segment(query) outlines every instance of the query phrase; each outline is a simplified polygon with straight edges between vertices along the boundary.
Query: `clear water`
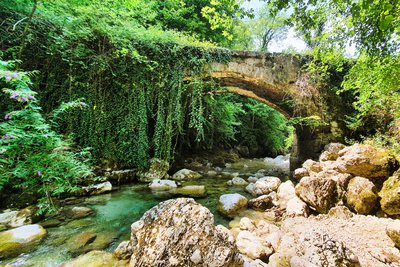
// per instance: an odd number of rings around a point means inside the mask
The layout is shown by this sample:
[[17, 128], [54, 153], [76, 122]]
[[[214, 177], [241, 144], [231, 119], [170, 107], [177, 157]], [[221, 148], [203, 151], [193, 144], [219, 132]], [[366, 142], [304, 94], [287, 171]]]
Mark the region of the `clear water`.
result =
[[[71, 253], [71, 244], [78, 234], [87, 232], [98, 234], [96, 239], [104, 239], [107, 245], [100, 248], [109, 251], [113, 251], [121, 241], [130, 239], [130, 227], [132, 223], [140, 219], [143, 214], [152, 207], [165, 200], [176, 197], [167, 193], [154, 193], [149, 189], [147, 184], [134, 184], [121, 187], [120, 190], [108, 194], [90, 197], [83, 203], [76, 206], [87, 206], [92, 208], [96, 211], [95, 215], [87, 218], [76, 220], [54, 228], [48, 228], [48, 233], [44, 241], [33, 252], [21, 255], [17, 258], [0, 262], [0, 264], [10, 264], [7, 266], [22, 266], [51, 267], [58, 266], [76, 256], [78, 253]], [[248, 197], [243, 187], [228, 186], [226, 183], [230, 178], [212, 177], [208, 177], [194, 181], [183, 183], [183, 185], [205, 185], [208, 195], [203, 198], [195, 198], [197, 202], [207, 207], [214, 215], [215, 224], [220, 224], [228, 226], [229, 220], [221, 216], [216, 210], [217, 203], [220, 195], [230, 193], [239, 193]], [[263, 159], [259, 160], [245, 160], [228, 167], [222, 171], [231, 172], [240, 172], [243, 176], [247, 173], [270, 167]]]

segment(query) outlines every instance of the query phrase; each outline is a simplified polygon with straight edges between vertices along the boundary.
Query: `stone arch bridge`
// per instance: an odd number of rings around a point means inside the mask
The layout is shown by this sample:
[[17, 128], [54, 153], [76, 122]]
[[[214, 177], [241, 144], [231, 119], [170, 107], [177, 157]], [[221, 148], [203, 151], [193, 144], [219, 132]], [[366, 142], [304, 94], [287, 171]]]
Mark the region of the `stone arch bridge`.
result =
[[224, 88], [224, 92], [229, 92], [252, 98], [264, 103], [278, 111], [288, 118], [311, 116], [315, 118], [321, 118], [325, 123], [321, 126], [315, 128], [305, 125], [299, 125], [295, 126], [296, 132], [296, 136], [291, 159], [291, 167], [292, 169], [298, 166], [308, 158], [316, 158], [325, 145], [330, 142], [337, 141], [342, 141], [342, 132], [335, 121], [335, 116], [326, 117], [328, 107], [324, 106], [323, 97], [319, 89], [314, 86], [310, 82], [310, 75], [303, 71], [302, 68], [308, 59], [300, 56], [283, 54], [276, 54], [249, 52], [232, 52], [232, 57], [230, 62], [225, 64], [219, 63], [213, 63], [211, 67], [211, 76]]

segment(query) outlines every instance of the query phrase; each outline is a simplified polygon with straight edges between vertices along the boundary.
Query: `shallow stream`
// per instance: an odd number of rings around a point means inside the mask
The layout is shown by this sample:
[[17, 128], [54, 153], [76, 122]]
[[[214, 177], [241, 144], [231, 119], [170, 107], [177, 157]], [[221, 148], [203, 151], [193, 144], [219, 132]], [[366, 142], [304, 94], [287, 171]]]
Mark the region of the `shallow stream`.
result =
[[[143, 214], [152, 207], [164, 200], [176, 197], [167, 193], [152, 192], [146, 184], [133, 184], [120, 187], [119, 190], [103, 195], [89, 197], [76, 206], [86, 206], [95, 210], [95, 215], [82, 219], [75, 220], [63, 225], [47, 229], [48, 233], [44, 241], [35, 250], [30, 253], [23, 254], [14, 259], [9, 259], [0, 263], [9, 266], [34, 266], [53, 267], [58, 266], [84, 252], [78, 245], [79, 236], [85, 233], [98, 235], [92, 245], [91, 249], [104, 249], [108, 251], [113, 251], [121, 241], [130, 239], [130, 227], [132, 223], [140, 219]], [[217, 169], [221, 175], [207, 176], [198, 180], [184, 183], [181, 185], [205, 185], [207, 192], [207, 197], [201, 198], [195, 198], [197, 202], [207, 207], [214, 214], [215, 224], [228, 225], [229, 220], [221, 216], [216, 210], [217, 205], [220, 195], [230, 193], [239, 193], [245, 196], [250, 197], [245, 191], [244, 187], [228, 186], [226, 182], [231, 179], [226, 174], [230, 173], [239, 172], [242, 178], [247, 178], [261, 169], [268, 170], [277, 166], [272, 160], [256, 159], [244, 159], [221, 170]]]

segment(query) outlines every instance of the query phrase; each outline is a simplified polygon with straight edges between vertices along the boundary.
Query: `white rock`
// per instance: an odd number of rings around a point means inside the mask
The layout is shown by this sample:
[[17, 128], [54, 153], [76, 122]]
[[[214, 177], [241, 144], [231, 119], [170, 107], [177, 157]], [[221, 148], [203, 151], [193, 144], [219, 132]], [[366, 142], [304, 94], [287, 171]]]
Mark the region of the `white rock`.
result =
[[255, 259], [266, 258], [273, 253], [273, 250], [270, 244], [269, 244], [259, 237], [248, 231], [240, 231], [237, 237], [236, 242], [237, 247], [240, 252], [249, 257], [252, 259]]
[[296, 197], [294, 184], [289, 180], [280, 185], [277, 191], [277, 200], [275, 204], [281, 208], [286, 208], [287, 204], [288, 201], [293, 198]]
[[243, 196], [237, 193], [233, 194], [227, 194], [220, 196], [218, 206], [218, 211], [225, 215], [229, 217], [232, 217], [237, 214], [242, 210], [247, 207], [248, 199]]
[[172, 176], [172, 179], [177, 180], [191, 180], [198, 179], [202, 176], [199, 173], [188, 169], [181, 169]]
[[300, 216], [307, 217], [308, 217], [309, 211], [309, 209], [306, 203], [305, 203], [300, 199], [298, 197], [294, 197], [287, 202], [286, 211], [286, 215], [290, 217]]
[[173, 188], [176, 188], [177, 186], [176, 182], [171, 180], [166, 180], [154, 179], [149, 186], [152, 190], [157, 190], [161, 191], [165, 190], [169, 190]]

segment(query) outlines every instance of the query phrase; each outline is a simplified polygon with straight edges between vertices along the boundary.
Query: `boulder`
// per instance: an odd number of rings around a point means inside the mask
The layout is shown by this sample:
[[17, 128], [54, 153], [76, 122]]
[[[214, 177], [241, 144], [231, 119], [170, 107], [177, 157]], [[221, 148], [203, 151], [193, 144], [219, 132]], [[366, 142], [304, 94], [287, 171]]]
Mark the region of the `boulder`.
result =
[[150, 167], [148, 171], [144, 172], [138, 172], [137, 175], [139, 179], [139, 181], [144, 182], [150, 182], [153, 180], [157, 179], [161, 179], [165, 177], [169, 168], [169, 163], [166, 161], [155, 158], [154, 158], [150, 160]]
[[311, 177], [323, 180], [328, 180], [328, 179], [332, 180], [336, 182], [338, 196], [338, 200], [341, 201], [345, 196], [349, 182], [352, 177], [352, 175], [345, 173], [341, 173], [335, 170], [323, 170], [323, 171], [316, 173], [312, 173]]
[[156, 179], [152, 181], [149, 186], [151, 190], [156, 190], [160, 191], [169, 190], [177, 187], [177, 185], [175, 181], [169, 180], [164, 180]]
[[310, 175], [308, 171], [306, 170], [308, 169], [302, 168], [297, 168], [296, 170], [295, 168], [293, 175], [295, 179], [300, 180], [302, 178]]
[[391, 156], [387, 150], [376, 148], [370, 145], [355, 144], [349, 147], [347, 147], [339, 152], [339, 157], [337, 160], [337, 167], [340, 171], [340, 172], [352, 174], [354, 176], [359, 176], [367, 178], [373, 181], [379, 178], [384, 178], [390, 176], [392, 172], [392, 169], [396, 163], [395, 158]]
[[303, 177], [295, 189], [296, 195], [313, 209], [320, 213], [324, 214], [328, 213], [329, 209], [335, 206], [338, 200], [338, 197], [336, 183], [333, 179], [324, 179], [313, 177]]
[[381, 196], [380, 204], [382, 209], [386, 214], [393, 215], [399, 215], [400, 213], [400, 176], [399, 178], [400, 173], [399, 171], [395, 173], [395, 174], [385, 181], [381, 190], [379, 193], [380, 198]]
[[286, 216], [292, 217], [299, 216], [308, 217], [309, 213], [309, 209], [306, 203], [305, 203], [300, 199], [298, 197], [294, 197], [288, 201], [286, 207]]
[[28, 251], [37, 244], [44, 238], [46, 234], [46, 230], [41, 226], [36, 224], [32, 224], [19, 227], [11, 230], [0, 232], [0, 259], [9, 257], [16, 256], [24, 252]]
[[125, 169], [127, 170], [122, 170], [112, 171], [110, 170], [105, 172], [104, 174], [108, 181], [110, 181], [112, 184], [117, 185], [130, 182], [134, 180], [136, 178], [136, 174], [137, 170], [133, 169]]
[[38, 207], [34, 206], [30, 206], [25, 208], [18, 211], [8, 211], [0, 214], [0, 223], [8, 228], [14, 228], [29, 224], [36, 223], [34, 222], [38, 221], [38, 216], [35, 215], [38, 210]]
[[193, 180], [201, 178], [201, 174], [200, 174], [197, 172], [187, 169], [182, 169], [173, 174], [172, 179], [177, 180]]
[[320, 163], [310, 159], [307, 159], [302, 165], [302, 166], [310, 175], [313, 172], [318, 172], [322, 171], [322, 167]]
[[288, 201], [293, 198], [296, 197], [294, 184], [289, 180], [280, 185], [277, 191], [276, 202], [275, 204], [281, 208], [286, 208]]
[[123, 249], [128, 250], [130, 246], [132, 250], [124, 253], [124, 258], [130, 257], [130, 266], [163, 266], [167, 267], [176, 266], [235, 266], [235, 256], [237, 252], [233, 237], [229, 234], [229, 230], [221, 226], [215, 227], [213, 216], [209, 210], [197, 203], [193, 199], [180, 198], [169, 200], [162, 202], [145, 213], [141, 219], [133, 224], [131, 228], [132, 229], [130, 245], [125, 244]]
[[273, 205], [272, 200], [273, 202], [272, 196], [268, 195], [263, 195], [256, 198], [248, 200], [248, 207], [254, 210], [260, 211], [264, 211], [272, 207]]
[[319, 158], [319, 161], [332, 161], [336, 160], [339, 156], [339, 151], [340, 151], [345, 148], [346, 148], [346, 146], [340, 143], [330, 143], [325, 146], [324, 150], [321, 154]]
[[77, 219], [86, 217], [92, 215], [93, 212], [94, 214], [94, 210], [90, 208], [86, 207], [75, 207], [71, 208], [67, 208], [62, 211], [63, 214], [69, 218], [73, 219]]
[[81, 188], [85, 191], [83, 192], [85, 192], [90, 195], [97, 195], [110, 192], [112, 191], [112, 185], [109, 181], [102, 183]]
[[238, 177], [234, 177], [233, 179], [227, 182], [228, 185], [243, 186], [245, 186], [249, 184], [249, 183], [242, 178]]
[[365, 178], [361, 177], [355, 177], [350, 180], [348, 185], [348, 189], [346, 195], [347, 205], [353, 210], [359, 214], [368, 214], [377, 206], [379, 198], [377, 194], [377, 190], [374, 184], [369, 180]]
[[333, 217], [338, 219], [347, 220], [353, 217], [353, 213], [345, 206], [337, 206], [332, 208], [331, 208], [328, 213], [329, 218], [330, 217]]
[[225, 194], [221, 196], [220, 196], [217, 208], [219, 212], [228, 217], [232, 217], [232, 218], [246, 208], [247, 208], [248, 200], [247, 198], [237, 193], [233, 194]]
[[280, 185], [281, 184], [281, 180], [279, 178], [270, 176], [266, 176], [259, 179], [253, 184], [254, 183], [250, 183], [246, 188], [246, 191], [250, 193], [251, 195], [256, 196], [264, 195], [268, 194], [273, 191], [276, 191]]
[[254, 183], [260, 178], [253, 176], [251, 176], [246, 180], [250, 183]]
[[400, 249], [400, 227], [391, 227], [386, 229], [386, 233], [390, 238], [398, 249]]
[[175, 195], [193, 197], [205, 197], [207, 196], [207, 192], [205, 186], [203, 185], [187, 185], [189, 186], [184, 186], [173, 189], [169, 192]]
[[125, 267], [127, 266], [127, 262], [118, 260], [112, 253], [103, 251], [92, 251], [88, 253], [80, 256], [60, 266], [63, 267], [79, 267], [83, 266], [88, 267]]
[[253, 233], [249, 231], [245, 230], [246, 231], [240, 231], [236, 239], [236, 245], [239, 251], [250, 258], [254, 260], [255, 259], [267, 260], [268, 258], [274, 251], [271, 245], [267, 242], [266, 242], [261, 238], [257, 236]]

